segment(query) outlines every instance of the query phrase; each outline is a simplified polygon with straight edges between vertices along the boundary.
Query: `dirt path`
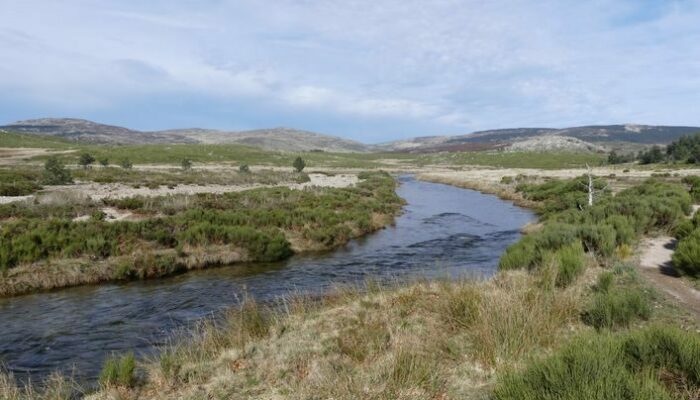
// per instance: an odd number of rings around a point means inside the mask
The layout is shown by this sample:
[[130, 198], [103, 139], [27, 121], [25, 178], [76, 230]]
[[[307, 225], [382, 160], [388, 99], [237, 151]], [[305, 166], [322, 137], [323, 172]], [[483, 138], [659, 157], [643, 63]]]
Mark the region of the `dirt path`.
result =
[[[677, 242], [675, 238], [667, 236], [649, 238], [644, 241], [641, 246], [642, 251], [640, 255], [639, 268], [642, 275], [646, 277], [653, 286], [675, 298], [681, 305], [692, 313], [696, 319], [700, 320], [700, 292], [681, 279], [672, 266], [672, 256], [676, 246]], [[698, 206], [694, 206], [694, 212], [698, 210]]]

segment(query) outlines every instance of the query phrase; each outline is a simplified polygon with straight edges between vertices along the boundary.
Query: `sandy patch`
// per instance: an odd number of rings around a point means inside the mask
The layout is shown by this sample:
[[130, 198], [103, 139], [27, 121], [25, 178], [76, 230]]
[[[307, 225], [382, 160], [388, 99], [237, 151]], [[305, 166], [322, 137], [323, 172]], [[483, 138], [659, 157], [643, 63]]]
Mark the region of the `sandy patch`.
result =
[[[104, 220], [107, 222], [114, 222], [126, 220], [135, 220], [142, 219], [131, 212], [127, 210], [120, 210], [116, 208], [110, 207], [104, 207], [100, 209], [105, 215]], [[89, 215], [84, 215], [74, 218], [73, 221], [87, 221], [92, 217]]]
[[34, 198], [34, 196], [32, 195], [28, 195], [26, 196], [0, 196], [0, 204], [4, 204], [21, 201], [29, 200]]
[[[332, 176], [321, 174], [309, 174], [310, 182], [298, 184], [294, 183], [274, 185], [253, 184], [248, 185], [178, 185], [172, 188], [162, 186], [152, 189], [145, 187], [134, 188], [128, 185], [117, 183], [110, 184], [90, 183], [81, 183], [73, 185], [54, 186], [43, 192], [43, 196], [53, 193], [73, 195], [77, 197], [88, 197], [92, 200], [101, 200], [107, 198], [125, 198], [137, 196], [155, 197], [171, 194], [180, 194], [191, 195], [199, 193], [214, 193], [218, 194], [230, 192], [237, 192], [259, 188], [272, 187], [286, 187], [299, 190], [311, 187], [326, 187], [341, 188], [353, 186], [359, 182], [357, 175], [349, 174], [340, 174]], [[0, 204], [33, 199], [35, 196], [22, 196], [16, 197], [0, 196]]]

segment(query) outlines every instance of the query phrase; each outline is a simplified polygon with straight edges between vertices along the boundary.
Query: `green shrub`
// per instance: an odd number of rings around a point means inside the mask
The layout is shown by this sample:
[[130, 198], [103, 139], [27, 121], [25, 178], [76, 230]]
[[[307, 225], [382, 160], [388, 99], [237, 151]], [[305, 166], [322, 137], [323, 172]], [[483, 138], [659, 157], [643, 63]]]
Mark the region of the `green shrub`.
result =
[[135, 371], [135, 358], [133, 353], [129, 353], [123, 356], [111, 356], [106, 360], [100, 373], [99, 380], [100, 384], [104, 387], [112, 387], [116, 386], [131, 387], [133, 386], [136, 380]]
[[44, 172], [43, 183], [47, 185], [60, 185], [69, 184], [73, 182], [71, 174], [59, 160], [57, 157], [53, 156], [48, 158], [44, 166]]
[[615, 241], [617, 245], [631, 244], [635, 241], [636, 235], [635, 229], [631, 220], [630, 217], [621, 215], [614, 215], [605, 219], [604, 223], [612, 227], [615, 233]]
[[586, 310], [583, 315], [583, 322], [598, 329], [606, 328], [611, 329], [628, 327], [635, 319], [641, 319], [645, 320], [649, 318], [651, 314], [651, 308], [649, 295], [639, 288], [631, 288], [619, 291], [607, 289], [606, 291], [599, 291], [594, 294], [592, 303]]
[[556, 286], [561, 287], [566, 287], [575, 281], [577, 277], [581, 275], [585, 268], [584, 259], [585, 254], [580, 241], [563, 247], [554, 253], [555, 258], [558, 266], [556, 281]]
[[525, 236], [519, 241], [509, 246], [500, 258], [499, 263], [499, 270], [508, 270], [525, 268], [528, 269], [532, 268], [535, 264], [538, 255], [538, 251], [535, 240], [533, 236]]
[[696, 228], [696, 224], [691, 220], [686, 220], [677, 225], [673, 233], [676, 238], [680, 240], [690, 235]]
[[91, 164], [95, 163], [95, 158], [91, 155], [88, 153], [84, 153], [79, 156], [78, 164], [80, 165], [85, 169], [89, 168]]
[[612, 226], [603, 224], [585, 224], [579, 228], [582, 242], [587, 251], [595, 253], [605, 258], [612, 256], [616, 247], [616, 240], [617, 236], [615, 230]]
[[626, 335], [596, 334], [580, 337], [550, 357], [532, 362], [520, 372], [505, 374], [499, 377], [492, 398], [499, 400], [581, 400], [598, 399], [602, 400], [675, 399], [700, 390], [700, 336], [694, 333], [666, 327], [653, 327]]
[[101, 221], [105, 220], [106, 216], [106, 215], [103, 211], [99, 210], [95, 210], [97, 211], [92, 212], [90, 216], [91, 219], [95, 221]]
[[501, 179], [501, 184], [509, 185], [513, 183], [514, 182], [514, 178], [510, 176], [503, 176]]
[[127, 158], [125, 158], [120, 161], [120, 165], [123, 169], [128, 170], [132, 169], [133, 165], [133, 163]]
[[683, 274], [691, 276], [700, 276], [700, 229], [696, 228], [689, 234], [681, 239], [672, 257], [672, 260], [674, 268]]

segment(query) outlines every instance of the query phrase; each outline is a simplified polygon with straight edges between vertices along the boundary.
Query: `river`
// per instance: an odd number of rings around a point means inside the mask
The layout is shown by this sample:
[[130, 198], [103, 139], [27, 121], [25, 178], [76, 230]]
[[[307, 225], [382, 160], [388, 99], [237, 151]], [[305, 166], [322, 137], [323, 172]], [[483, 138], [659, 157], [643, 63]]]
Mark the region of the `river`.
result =
[[397, 192], [408, 203], [394, 225], [328, 253], [295, 256], [286, 261], [272, 264], [236, 265], [193, 272], [158, 280], [81, 287], [0, 300], [0, 361], [21, 380], [40, 380], [52, 371], [59, 370], [81, 381], [94, 381], [107, 354], [132, 350], [141, 355], [151, 353], [177, 330], [235, 304], [246, 294], [262, 301], [269, 301], [294, 292], [321, 293], [332, 285], [361, 282], [367, 279], [408, 279], [416, 277], [457, 276], [466, 274], [489, 275], [494, 273], [500, 254], [521, 236], [518, 229], [535, 218], [531, 212], [491, 195], [439, 184], [418, 181], [407, 176], [400, 178], [401, 184]]

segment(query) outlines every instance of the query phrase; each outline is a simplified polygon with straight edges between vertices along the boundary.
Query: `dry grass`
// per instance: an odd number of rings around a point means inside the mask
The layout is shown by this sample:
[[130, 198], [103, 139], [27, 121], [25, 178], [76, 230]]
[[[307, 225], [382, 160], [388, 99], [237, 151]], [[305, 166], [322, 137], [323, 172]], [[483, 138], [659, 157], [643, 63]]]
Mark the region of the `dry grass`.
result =
[[493, 194], [504, 200], [512, 201], [516, 205], [527, 208], [536, 208], [540, 203], [525, 199], [520, 193], [515, 191], [515, 185], [502, 183], [485, 179], [476, 178], [471, 176], [464, 177], [454, 173], [423, 173], [417, 175], [417, 179], [436, 183], [440, 183], [462, 188], [467, 189], [475, 190], [482, 193]]
[[[584, 292], [598, 270], [590, 269], [585, 277], [567, 289], [541, 290], [539, 277], [520, 272], [501, 273], [493, 280], [425, 281], [389, 288], [370, 282], [362, 291], [357, 288], [339, 289], [320, 299], [291, 298], [272, 310], [248, 300], [220, 323], [205, 322], [186, 340], [180, 340], [163, 352], [159, 359], [146, 363], [147, 383], [130, 394], [139, 398], [225, 399], [230, 398], [268, 399], [273, 398], [397, 399], [476, 398], [487, 393], [498, 371], [519, 364], [528, 356], [553, 346], [582, 325], [577, 322]], [[112, 393], [102, 392], [94, 398], [114, 398]]]
[[57, 374], [50, 375], [47, 379], [43, 381], [41, 386], [29, 384], [23, 386], [18, 383], [12, 374], [8, 373], [0, 373], [0, 399], [5, 400], [69, 400], [78, 398], [85, 393], [84, 388], [80, 387], [75, 381]]
[[43, 261], [10, 269], [0, 281], [0, 297], [10, 297], [38, 291], [138, 278], [145, 279], [161, 277], [187, 271], [221, 265], [227, 265], [248, 260], [245, 252], [232, 246], [218, 245], [199, 247], [186, 246], [181, 253], [174, 249], [158, 250], [145, 246], [135, 255], [112, 257], [102, 260], [94, 260], [87, 257]]

